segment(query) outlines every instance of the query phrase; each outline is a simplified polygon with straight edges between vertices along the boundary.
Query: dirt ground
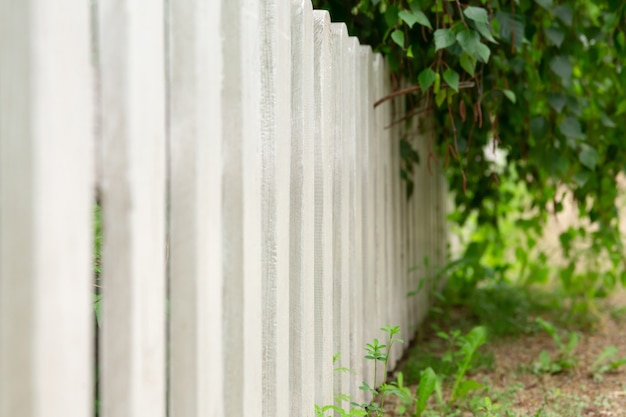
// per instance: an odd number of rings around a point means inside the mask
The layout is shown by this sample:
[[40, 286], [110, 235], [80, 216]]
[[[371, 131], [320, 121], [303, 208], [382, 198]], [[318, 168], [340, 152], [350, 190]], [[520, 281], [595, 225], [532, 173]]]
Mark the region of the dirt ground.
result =
[[533, 416], [543, 409], [543, 415], [565, 416], [594, 416], [617, 417], [626, 416], [626, 365], [614, 373], [601, 374], [601, 380], [594, 380], [589, 372], [589, 368], [607, 346], [616, 346], [618, 350], [617, 358], [626, 356], [626, 317], [622, 314], [609, 314], [617, 312], [626, 305], [626, 292], [622, 291], [611, 299], [609, 304], [604, 306], [604, 318], [596, 330], [590, 333], [582, 333], [575, 354], [579, 361], [578, 365], [574, 370], [554, 375], [536, 375], [528, 371], [528, 367], [537, 362], [540, 352], [545, 350], [554, 356], [556, 348], [550, 336], [545, 332], [513, 341], [504, 341], [484, 347], [493, 353], [495, 360], [495, 370], [481, 375], [476, 375], [477, 378], [488, 377], [494, 390], [505, 391], [514, 387], [511, 411], [520, 416]]
[[[600, 379], [594, 379], [588, 369], [607, 346], [615, 346], [619, 349], [615, 358], [626, 358], [626, 292], [622, 290], [602, 305], [603, 318], [595, 330], [579, 333], [580, 338], [575, 353], [578, 363], [574, 369], [554, 375], [532, 373], [532, 367], [543, 349], [552, 356], [556, 355], [557, 350], [554, 342], [546, 332], [490, 341], [481, 348], [482, 352], [493, 356], [493, 366], [468, 376], [484, 384], [489, 388], [478, 396], [489, 396], [499, 409], [492, 414], [481, 411], [462, 410], [448, 414], [438, 413], [428, 415], [451, 415], [464, 417], [477, 416], [498, 416], [587, 417], [626, 417], [626, 366], [621, 367], [615, 373], [603, 373]], [[397, 417], [396, 412], [389, 412], [386, 417]], [[393, 408], [393, 400], [387, 403]]]

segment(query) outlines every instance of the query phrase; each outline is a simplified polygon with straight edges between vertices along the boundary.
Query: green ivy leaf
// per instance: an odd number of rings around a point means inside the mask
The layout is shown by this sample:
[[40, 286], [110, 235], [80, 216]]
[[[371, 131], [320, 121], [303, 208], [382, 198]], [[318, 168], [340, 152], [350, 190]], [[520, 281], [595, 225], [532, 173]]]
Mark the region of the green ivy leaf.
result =
[[565, 137], [575, 139], [583, 139], [586, 137], [582, 131], [580, 123], [577, 118], [571, 117], [566, 117], [563, 121], [559, 126], [559, 130]]
[[439, 29], [434, 32], [434, 42], [435, 40], [436, 51], [446, 48], [452, 45], [456, 42], [456, 39], [453, 31], [449, 29]]
[[466, 8], [463, 12], [466, 17], [474, 21], [488, 24], [489, 20], [487, 10], [483, 8], [470, 6]]
[[541, 139], [545, 138], [548, 132], [549, 128], [548, 124], [546, 120], [543, 116], [536, 116], [531, 119], [529, 125], [530, 131], [532, 135], [535, 139]]
[[458, 73], [450, 68], [449, 68], [443, 73], [443, 77], [445, 81], [453, 90], [458, 92], [458, 89], [460, 77]]
[[568, 26], [571, 26], [573, 22], [573, 13], [572, 9], [568, 6], [564, 5], [558, 5], [554, 10], [554, 15], [558, 18], [564, 23]]
[[562, 45], [565, 35], [562, 31], [556, 28], [549, 28], [545, 29], [545, 34], [551, 44], [555, 45], [558, 49]]
[[571, 79], [572, 71], [572, 66], [568, 58], [569, 57], [559, 55], [554, 57], [550, 62], [550, 69], [557, 75], [563, 79], [563, 82], [569, 84]]
[[552, 5], [552, 0], [535, 0], [535, 2], [545, 9], [549, 11], [553, 10], [552, 9], [553, 3]]
[[521, 47], [524, 39], [524, 24], [520, 15], [501, 11], [496, 14], [496, 18], [499, 23], [499, 30], [500, 38], [509, 43], [513, 43], [517, 47]]
[[476, 58], [465, 53], [461, 55], [460, 60], [460, 64], [461, 66], [466, 72], [472, 76], [474, 76], [475, 72]]
[[548, 93], [547, 94], [547, 99], [550, 106], [556, 111], [560, 113], [563, 109], [566, 103], [566, 98], [565, 94], [557, 92], [550, 92]]
[[423, 92], [424, 92], [429, 89], [431, 85], [435, 82], [436, 78], [436, 74], [432, 69], [428, 68], [427, 68], [420, 72], [418, 76], [418, 81], [419, 85]]
[[599, 159], [599, 154], [595, 149], [590, 146], [583, 144], [578, 156], [581, 163], [583, 165], [591, 170], [595, 170]]
[[491, 51], [490, 50], [485, 44], [479, 43], [476, 50], [477, 53], [482, 62], [487, 63], [489, 60], [490, 55]]
[[513, 103], [516, 103], [516, 96], [514, 92], [510, 90], [504, 89], [506, 90], [502, 90], [503, 94]]
[[396, 29], [391, 33], [391, 37], [394, 42], [402, 48], [404, 49], [404, 43], [405, 45], [404, 38], [404, 34], [402, 30]]
[[476, 28], [484, 38], [493, 43], [497, 43], [496, 39], [493, 36], [491, 32], [491, 28], [489, 24], [480, 22], [475, 22], [475, 26]]
[[588, 172], [580, 171], [576, 171], [572, 177], [572, 178], [576, 184], [580, 187], [582, 187], [585, 185], [589, 178], [589, 174]]
[[428, 28], [432, 29], [431, 24], [426, 15], [420, 10], [414, 10], [410, 11], [406, 10], [402, 10], [404, 11], [399, 12], [398, 16], [412, 28], [416, 22]]
[[480, 42], [480, 35], [475, 31], [471, 29], [464, 29], [456, 35], [456, 39], [465, 52], [470, 55], [475, 55], [477, 46]]

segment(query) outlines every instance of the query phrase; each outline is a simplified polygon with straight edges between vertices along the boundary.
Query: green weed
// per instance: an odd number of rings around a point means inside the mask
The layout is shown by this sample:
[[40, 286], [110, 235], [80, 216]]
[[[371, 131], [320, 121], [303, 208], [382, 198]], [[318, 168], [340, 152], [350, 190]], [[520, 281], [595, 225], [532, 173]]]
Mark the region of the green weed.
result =
[[540, 354], [537, 362], [533, 364], [533, 372], [538, 373], [543, 373], [556, 374], [576, 367], [578, 363], [578, 359], [575, 355], [574, 351], [579, 342], [579, 336], [577, 332], [568, 332], [567, 343], [562, 340], [557, 328], [551, 323], [540, 318], [536, 319], [537, 324], [551, 336], [557, 348], [557, 353], [555, 357], [551, 357], [547, 351], [543, 350]]
[[618, 351], [617, 346], [607, 346], [592, 364], [589, 370], [590, 374], [595, 381], [602, 381], [602, 375], [609, 372], [615, 372], [622, 366], [626, 365], [626, 357], [616, 358], [615, 357]]

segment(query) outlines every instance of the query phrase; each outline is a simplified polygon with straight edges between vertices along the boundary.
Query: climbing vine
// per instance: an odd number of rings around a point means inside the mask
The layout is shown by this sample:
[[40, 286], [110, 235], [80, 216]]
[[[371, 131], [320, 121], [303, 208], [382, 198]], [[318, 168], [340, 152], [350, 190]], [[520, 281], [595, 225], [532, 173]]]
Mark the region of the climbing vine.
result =
[[[406, 96], [408, 114], [434, 113], [438, 146], [434, 157], [445, 160], [451, 189], [456, 191], [457, 220], [461, 223], [477, 212], [479, 223], [492, 225], [497, 231], [500, 216], [510, 197], [508, 188], [499, 186], [504, 181], [512, 181], [523, 186], [530, 197], [525, 227], [536, 232], [549, 213], [560, 212], [567, 197], [578, 203], [580, 216], [590, 223], [591, 227], [572, 229], [560, 237], [566, 255], [577, 238], [586, 238], [592, 253], [607, 255], [614, 268], [609, 281], [626, 283], [625, 265], [617, 208], [618, 182], [626, 167], [626, 131], [622, 119], [626, 110], [626, 73], [623, 69], [626, 59], [626, 4], [621, 0], [361, 0], [314, 0], [314, 7], [329, 9], [333, 20], [346, 22], [351, 33], [384, 54], [394, 77], [408, 80], [413, 86], [393, 94]], [[514, 169], [497, 169], [488, 153], [497, 149], [505, 152], [505, 165]], [[416, 160], [417, 154], [404, 152]]]

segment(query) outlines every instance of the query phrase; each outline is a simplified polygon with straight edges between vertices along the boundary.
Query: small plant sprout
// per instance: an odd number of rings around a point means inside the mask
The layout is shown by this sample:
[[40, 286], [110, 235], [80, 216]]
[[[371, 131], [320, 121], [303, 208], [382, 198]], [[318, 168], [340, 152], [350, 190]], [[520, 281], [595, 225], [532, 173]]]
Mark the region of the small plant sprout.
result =
[[478, 389], [483, 388], [483, 385], [474, 380], [465, 380], [465, 374], [470, 368], [471, 363], [478, 349], [486, 342], [487, 334], [486, 328], [482, 326], [478, 326], [467, 332], [469, 333], [459, 339], [459, 344], [460, 348], [459, 353], [460, 359], [453, 386], [451, 393], [451, 403], [455, 402], [459, 399], [464, 399], [472, 391]]
[[556, 358], [552, 358], [545, 350], [540, 353], [538, 362], [533, 365], [533, 371], [536, 373], [541, 373], [556, 374], [574, 368], [578, 364], [578, 360], [575, 355], [574, 351], [578, 344], [579, 340], [579, 335], [575, 332], [568, 332], [568, 338], [567, 343], [563, 342], [556, 327], [551, 323], [537, 317], [536, 321], [552, 338], [558, 350]]
[[415, 402], [416, 404], [415, 417], [420, 417], [426, 408], [428, 400], [432, 394], [436, 389], [440, 389], [440, 380], [432, 369], [429, 367], [421, 372], [417, 395]]
[[388, 396], [393, 395], [397, 397], [400, 401], [400, 406], [399, 404], [396, 410], [396, 413], [403, 416], [406, 411], [411, 409], [413, 404], [413, 395], [409, 387], [404, 386], [404, 378], [402, 372], [399, 372], [397, 376], [397, 380], [388, 384], [384, 384], [384, 386], [380, 386], [384, 396]]
[[626, 365], [626, 357], [614, 359], [619, 349], [615, 346], [607, 346], [590, 367], [589, 371], [594, 380], [600, 382], [604, 373], [617, 371], [621, 366]]
[[[371, 343], [366, 344], [366, 359], [374, 361], [374, 380], [372, 387], [365, 380], [359, 388], [375, 397], [380, 393], [381, 395], [381, 404], [374, 402], [360, 404], [351, 400], [350, 396], [339, 394], [335, 396], [335, 400], [339, 404], [344, 401], [350, 401], [351, 407], [348, 412], [338, 405], [315, 406], [316, 417], [325, 417], [338, 415], [342, 417], [376, 416], [381, 417], [384, 412], [384, 403], [385, 395], [395, 394], [401, 396], [411, 392], [408, 388], [403, 386], [402, 375], [395, 385], [383, 383], [378, 387], [378, 362], [383, 362], [383, 376], [387, 376], [389, 356], [391, 351], [395, 343], [403, 343], [403, 340], [397, 336], [400, 330], [399, 326], [393, 326], [387, 325], [380, 329], [387, 334], [385, 345], [375, 338]], [[352, 373], [351, 369], [335, 366], [335, 372], [347, 372]], [[339, 360], [341, 354], [337, 353], [333, 357], [333, 364], [336, 364]]]
[[483, 405], [478, 409], [483, 412], [484, 412], [486, 417], [495, 417], [499, 414], [495, 413], [500, 409], [500, 405], [498, 404], [494, 404], [489, 396], [483, 398]]

